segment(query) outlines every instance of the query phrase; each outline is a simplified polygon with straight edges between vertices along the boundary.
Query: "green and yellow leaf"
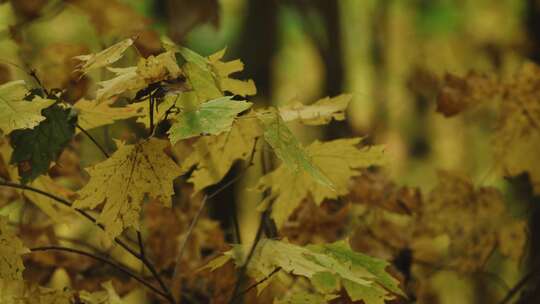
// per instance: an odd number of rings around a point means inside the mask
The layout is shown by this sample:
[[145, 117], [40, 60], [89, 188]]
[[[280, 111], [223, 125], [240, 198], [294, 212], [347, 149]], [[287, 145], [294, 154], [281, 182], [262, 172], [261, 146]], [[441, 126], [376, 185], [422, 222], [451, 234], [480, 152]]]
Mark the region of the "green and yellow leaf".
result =
[[[307, 278], [317, 289], [321, 295], [327, 295], [332, 296], [343, 287], [354, 300], [362, 300], [366, 303], [373, 304], [378, 304], [379, 294], [385, 299], [393, 299], [397, 295], [404, 295], [399, 286], [399, 282], [384, 270], [389, 266], [388, 262], [353, 251], [345, 241], [330, 244], [314, 245], [303, 247], [286, 242], [268, 239], [264, 239], [259, 241], [247, 266], [247, 274], [255, 280], [260, 281], [266, 278], [278, 268], [290, 274]], [[238, 265], [244, 265], [251, 246], [236, 245], [233, 249], [224, 253]], [[269, 284], [268, 280], [257, 286], [259, 293]], [[220, 258], [220, 265], [224, 259]]]
[[309, 174], [314, 180], [324, 186], [333, 188], [333, 184], [317, 166], [312, 163], [311, 156], [305, 150], [287, 127], [276, 109], [270, 108], [269, 110], [261, 112], [256, 112], [257, 117], [262, 124], [264, 129], [264, 137], [273, 149], [274, 153], [282, 160], [284, 164], [292, 173], [305, 172]]
[[67, 145], [75, 134], [75, 128], [77, 117], [72, 109], [58, 106], [54, 106], [41, 111], [46, 119], [40, 122], [38, 126], [33, 129], [17, 130], [13, 131], [10, 136], [10, 143], [14, 150], [12, 154], [11, 163], [19, 165], [19, 173], [22, 183], [26, 183], [47, 172], [51, 163], [57, 159], [61, 152]]
[[318, 206], [325, 199], [335, 199], [348, 193], [352, 178], [361, 174], [360, 169], [375, 165], [383, 165], [385, 161], [383, 146], [376, 146], [365, 148], [359, 148], [360, 138], [342, 139], [326, 142], [316, 141], [306, 148], [306, 152], [310, 155], [314, 166], [320, 169], [332, 183], [333, 189], [327, 187], [314, 180], [308, 172], [304, 171], [291, 172], [284, 164], [272, 172], [262, 177], [257, 184], [257, 189], [263, 191], [271, 189], [271, 194], [275, 199], [272, 208], [272, 215], [278, 227], [282, 226], [288, 218], [304, 199], [310, 195]]
[[230, 130], [235, 117], [240, 113], [250, 108], [252, 104], [248, 102], [231, 100], [231, 97], [223, 97], [206, 102], [200, 105], [197, 109], [190, 111], [186, 111], [179, 113], [176, 117], [176, 121], [169, 130], [169, 137], [173, 145], [180, 140], [201, 135], [216, 135]]

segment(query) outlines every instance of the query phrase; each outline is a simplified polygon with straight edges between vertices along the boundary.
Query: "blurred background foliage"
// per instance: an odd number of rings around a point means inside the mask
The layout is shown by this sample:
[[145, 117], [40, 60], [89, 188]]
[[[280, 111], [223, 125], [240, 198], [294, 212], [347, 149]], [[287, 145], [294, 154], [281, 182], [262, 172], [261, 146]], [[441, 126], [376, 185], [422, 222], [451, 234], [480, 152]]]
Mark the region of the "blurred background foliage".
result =
[[[514, 216], [525, 218], [531, 206], [516, 202], [533, 200], [520, 187], [530, 182], [502, 178], [492, 148], [492, 139], [497, 113], [494, 104], [486, 104], [484, 110], [448, 118], [436, 111], [437, 101], [445, 74], [466, 75], [470, 70], [503, 78], [515, 74], [525, 62], [538, 60], [540, 14], [535, 1], [492, 0], [250, 0], [18, 0], [1, 2], [0, 9], [0, 83], [29, 76], [6, 61], [25, 67], [34, 67], [46, 87], [67, 88], [72, 101], [77, 100], [93, 87], [91, 81], [75, 81], [69, 72], [74, 68], [71, 58], [76, 55], [97, 51], [126, 37], [137, 35], [137, 48], [143, 57], [158, 53], [161, 47], [159, 37], [164, 34], [206, 56], [227, 46], [229, 58], [240, 58], [245, 64], [244, 78], [253, 78], [259, 91], [254, 101], [260, 105], [281, 105], [296, 101], [308, 103], [325, 96], [333, 96], [343, 92], [352, 93], [354, 97], [345, 122], [335, 122], [324, 128], [293, 128], [306, 144], [316, 138], [334, 139], [339, 137], [366, 136], [370, 143], [385, 144], [391, 161], [387, 169], [389, 178], [399, 186], [417, 187], [426, 192], [436, 186], [438, 170], [456, 171], [469, 177], [476, 186], [494, 186], [502, 191]], [[438, 294], [440, 303], [477, 303], [493, 287], [489, 277], [463, 277], [452, 271], [440, 271], [430, 277]], [[527, 267], [523, 259], [515, 263], [494, 256], [487, 267], [511, 287], [521, 276], [521, 270]], [[81, 166], [95, 161], [96, 150], [89, 142], [82, 152]], [[243, 225], [250, 227], [254, 212], [250, 206], [238, 206]], [[125, 126], [104, 130], [118, 137], [125, 132]], [[240, 186], [236, 195], [249, 197]], [[91, 74], [94, 79], [101, 79], [108, 75]]]

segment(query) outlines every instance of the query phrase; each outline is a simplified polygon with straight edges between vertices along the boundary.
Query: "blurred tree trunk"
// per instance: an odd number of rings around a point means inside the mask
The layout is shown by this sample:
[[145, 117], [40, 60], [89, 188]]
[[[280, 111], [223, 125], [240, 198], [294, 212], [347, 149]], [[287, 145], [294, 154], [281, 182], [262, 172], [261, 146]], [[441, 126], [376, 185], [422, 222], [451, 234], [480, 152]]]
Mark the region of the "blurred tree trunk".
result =
[[[303, 16], [306, 32], [314, 42], [323, 62], [325, 83], [322, 92], [323, 96], [335, 96], [343, 93], [344, 87], [345, 70], [344, 65], [343, 35], [339, 1], [315, 0], [293, 0], [300, 14]], [[325, 135], [326, 139], [351, 136], [352, 131], [347, 122], [338, 122], [332, 121], [325, 129]], [[309, 12], [315, 12], [319, 19], [314, 21], [309, 15]], [[323, 34], [316, 30], [320, 28], [324, 29]], [[312, 24], [320, 20], [321, 24]]]
[[373, 96], [375, 99], [375, 119], [377, 122], [377, 128], [385, 130], [388, 119], [387, 99], [388, 97], [387, 93], [388, 71], [386, 53], [386, 47], [388, 47], [388, 13], [390, 2], [389, 0], [381, 0], [376, 2], [374, 11], [374, 15], [372, 18], [371, 30], [372, 38], [371, 36], [372, 46], [371, 51], [374, 70], [373, 92]]
[[242, 32], [239, 41], [236, 46], [236, 55], [244, 61], [245, 66], [242, 77], [246, 78], [250, 78], [254, 80], [258, 90], [257, 95], [266, 105], [269, 105], [272, 95], [272, 64], [277, 48], [277, 27], [278, 5], [277, 0], [254, 1], [247, 1], [246, 14]]
[[[519, 179], [519, 187], [522, 189], [529, 189], [529, 191], [520, 193], [530, 193], [525, 197], [530, 209], [529, 228], [529, 250], [528, 265], [527, 269], [539, 269], [540, 265], [540, 206], [537, 198], [535, 199], [532, 193], [532, 182], [528, 179]], [[537, 64], [540, 64], [540, 1], [536, 0], [527, 0], [526, 17], [526, 26], [528, 37], [527, 41], [531, 44], [527, 56]], [[531, 278], [520, 298], [518, 303], [522, 304], [533, 303], [540, 303], [540, 273], [536, 273]]]

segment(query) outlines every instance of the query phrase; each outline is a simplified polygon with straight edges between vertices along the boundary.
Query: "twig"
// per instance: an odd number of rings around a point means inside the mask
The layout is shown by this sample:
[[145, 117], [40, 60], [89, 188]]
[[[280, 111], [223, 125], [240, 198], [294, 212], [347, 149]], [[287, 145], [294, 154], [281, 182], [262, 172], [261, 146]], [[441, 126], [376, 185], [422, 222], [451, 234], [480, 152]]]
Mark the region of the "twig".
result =
[[150, 136], [152, 136], [154, 129], [154, 105], [155, 99], [154, 94], [150, 93], [149, 102], [149, 118], [150, 128], [149, 132]]
[[175, 264], [176, 262], [172, 280], [172, 285], [175, 291], [179, 289], [175, 287], [180, 283], [181, 260], [186, 247], [191, 236], [205, 207], [208, 200], [213, 198], [221, 192], [240, 179], [247, 170], [249, 168], [253, 165], [253, 161], [256, 150], [256, 146], [259, 138], [257, 137], [254, 141], [253, 148], [248, 163], [239, 174], [216, 190], [210, 195], [204, 196], [198, 211], [197, 212], [179, 248], [179, 251], [176, 257]]
[[78, 124], [75, 126], [90, 139], [95, 145], [103, 154], [106, 158], [109, 158], [109, 154], [106, 152], [105, 148], [101, 145], [97, 141], [89, 132], [84, 129]]
[[139, 247], [141, 259], [145, 257], [145, 252], [144, 245], [142, 240], [142, 236], [140, 231], [137, 231], [137, 242]]
[[260, 220], [255, 238], [251, 246], [247, 257], [245, 261], [241, 267], [238, 272], [238, 277], [229, 303], [235, 303], [235, 300], [241, 296], [242, 294], [238, 292], [243, 282], [245, 274], [247, 270], [248, 265], [252, 258], [255, 251], [256, 247], [262, 236], [264, 229], [264, 218], [269, 211], [268, 207], [261, 215], [261, 219]]
[[513, 297], [524, 287], [526, 286], [529, 281], [537, 275], [540, 271], [540, 267], [538, 265], [537, 267], [533, 269], [522, 278], [515, 286], [511, 288], [505, 296], [499, 303], [500, 304], [508, 304]]
[[31, 252], [46, 251], [54, 250], [57, 251], [63, 251], [77, 254], [89, 257], [96, 260], [108, 265], [120, 271], [130, 277], [136, 280], [157, 294], [163, 297], [168, 299], [167, 295], [131, 271], [118, 264], [103, 257], [98, 256], [91, 253], [76, 249], [66, 247], [56, 246], [46, 246], [42, 247], [30, 248]]
[[282, 269], [280, 266], [278, 266], [268, 275], [262, 279], [245, 289], [232, 299], [230, 300], [233, 301], [237, 298], [237, 297], [245, 295], [247, 293], [258, 286], [271, 278], [271, 277]]
[[[0, 181], [0, 186], [3, 186], [15, 188], [32, 191], [50, 198], [58, 202], [59, 203], [74, 209], [75, 211], [83, 216], [100, 228], [100, 229], [105, 230], [105, 227], [94, 218], [83, 210], [77, 208], [73, 208], [71, 203], [66, 200], [44, 191], [28, 186], [20, 184], [13, 183], [5, 181]], [[165, 293], [170, 294], [170, 290], [166, 286], [161, 278], [157, 272], [155, 268], [147, 258], [142, 256], [130, 247], [119, 238], [115, 238], [114, 241], [128, 252], [133, 256], [138, 259], [147, 267], [158, 282]], [[171, 295], [168, 299], [173, 303]]]

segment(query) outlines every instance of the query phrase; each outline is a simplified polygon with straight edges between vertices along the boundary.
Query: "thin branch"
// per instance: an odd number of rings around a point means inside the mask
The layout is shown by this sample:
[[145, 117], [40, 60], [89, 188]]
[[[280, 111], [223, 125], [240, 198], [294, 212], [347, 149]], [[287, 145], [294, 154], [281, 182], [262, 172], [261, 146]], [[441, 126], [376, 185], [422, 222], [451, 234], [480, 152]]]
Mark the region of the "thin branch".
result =
[[[131, 248], [119, 238], [115, 238], [114, 241], [128, 252], [133, 256], [138, 259], [147, 267], [158, 282], [163, 290], [165, 292], [170, 295], [170, 292], [157, 272], [154, 267], [147, 258], [142, 256]], [[0, 181], [0, 186], [4, 186], [9, 187], [32, 191], [40, 194], [50, 198], [62, 204], [71, 208], [72, 204], [66, 200], [44, 191], [28, 186], [20, 184], [13, 183], [5, 181]], [[100, 223], [98, 223], [96, 219], [83, 210], [77, 208], [73, 208], [77, 212], [97, 226], [101, 229], [105, 231], [105, 227]]]
[[238, 277], [229, 303], [235, 303], [236, 299], [243, 295], [238, 292], [242, 285], [248, 265], [252, 258], [254, 254], [256, 248], [262, 236], [264, 229], [264, 218], [269, 211], [268, 207], [261, 215], [261, 217], [256, 234], [255, 238], [251, 246], [247, 257], [245, 261], [241, 267], [238, 271]]
[[271, 277], [282, 269], [280, 266], [278, 266], [268, 275], [262, 279], [255, 283], [250, 286], [241, 292], [230, 301], [234, 301], [237, 298], [246, 294], [250, 291], [258, 286], [271, 278]]
[[142, 240], [142, 236], [140, 231], [137, 231], [137, 242], [139, 247], [140, 253], [141, 258], [145, 258], [145, 252], [144, 245]]
[[150, 289], [157, 294], [167, 299], [169, 299], [167, 295], [140, 277], [136, 274], [120, 265], [112, 261], [94, 254], [80, 250], [66, 247], [56, 246], [45, 246], [41, 247], [30, 248], [31, 252], [46, 251], [63, 251], [77, 254], [89, 257], [96, 260], [108, 265], [116, 269], [139, 282], [143, 285]]
[[102, 153], [106, 158], [109, 158], [109, 155], [105, 149], [89, 132], [84, 129], [78, 124], [77, 123], [76, 127], [89, 138]]
[[506, 304], [510, 303], [511, 299], [524, 287], [526, 286], [528, 282], [536, 276], [540, 271], [540, 267], [537, 266], [537, 267], [533, 269], [524, 276], [515, 286], [511, 288], [505, 296], [498, 304]]
[[[105, 230], [105, 227], [100, 223], [98, 223], [96, 219], [82, 209], [73, 208], [71, 203], [68, 201], [52, 194], [30, 186], [9, 182], [0, 180], [0, 186], [4, 186], [9, 187], [32, 191], [50, 198], [62, 204], [71, 208], [84, 217], [100, 228], [100, 229]], [[127, 251], [133, 256], [138, 259], [147, 267], [154, 277], [158, 282], [163, 291], [168, 295], [168, 298], [171, 303], [175, 303], [169, 288], [165, 285], [163, 281], [153, 265], [146, 257], [141, 255], [131, 248], [124, 242], [120, 238], [115, 238], [114, 241], [123, 248]]]
[[[77, 208], [73, 208], [71, 203], [63, 198], [59, 197], [47, 192], [33, 187], [21, 184], [14, 183], [2, 180], [0, 180], [0, 186], [15, 188], [31, 191], [47, 197], [52, 199], [61, 204], [71, 208], [84, 217], [100, 228], [101, 230], [105, 230], [105, 228], [102, 224], [97, 222], [95, 218], [83, 210]], [[115, 238], [115, 242], [135, 257], [139, 259], [141, 258], [139, 254], [132, 249], [125, 243], [119, 238]]]
[[149, 115], [150, 131], [149, 129], [150, 137], [153, 133], [154, 129], [154, 108], [155, 98], [153, 93], [150, 93], [149, 104]]

